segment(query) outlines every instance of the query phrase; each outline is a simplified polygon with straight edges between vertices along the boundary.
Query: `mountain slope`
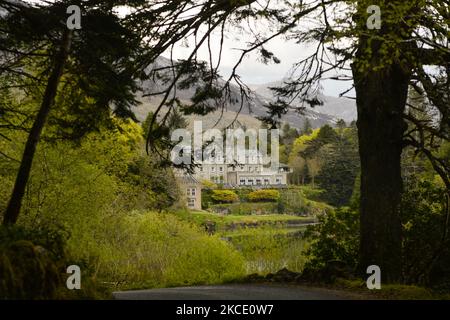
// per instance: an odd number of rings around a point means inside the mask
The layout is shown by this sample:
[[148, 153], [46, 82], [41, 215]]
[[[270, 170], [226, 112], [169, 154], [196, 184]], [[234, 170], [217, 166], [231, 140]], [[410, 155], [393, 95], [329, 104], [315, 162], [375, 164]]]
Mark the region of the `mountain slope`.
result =
[[[277, 84], [270, 84], [255, 86], [251, 86], [253, 93], [249, 102], [244, 104], [244, 108], [240, 111], [241, 101], [239, 88], [235, 85], [231, 85], [231, 93], [234, 103], [227, 103], [224, 107], [223, 113], [219, 110], [204, 117], [198, 116], [187, 116], [190, 123], [196, 120], [202, 120], [204, 129], [210, 128], [216, 124], [220, 117], [223, 118], [216, 127], [221, 128], [228, 126], [236, 117], [240, 124], [244, 125], [249, 128], [259, 128], [261, 123], [257, 118], [266, 115], [266, 109], [264, 105], [274, 100], [269, 87]], [[293, 127], [301, 129], [307, 117], [314, 128], [329, 124], [334, 124], [338, 118], [342, 118], [348, 121], [353, 120], [352, 106], [346, 100], [336, 98], [326, 97], [326, 103], [325, 105], [313, 110], [309, 108], [302, 114], [290, 110], [280, 121], [288, 123]], [[142, 104], [134, 110], [139, 120], [143, 121], [150, 110], [154, 112], [164, 96], [156, 95], [151, 97], [141, 97]], [[144, 82], [142, 85], [144, 89], [144, 94], [162, 92], [166, 86], [160, 79], [153, 79]], [[188, 102], [195, 92], [195, 82], [191, 88], [183, 90], [176, 89], [176, 97], [182, 101]], [[170, 60], [160, 57], [149, 69], [165, 67], [170, 65]], [[224, 83], [224, 79], [218, 82]]]
[[[355, 101], [346, 98], [342, 98], [327, 96], [321, 96], [320, 98], [324, 103], [324, 105], [314, 107], [314, 109], [309, 108], [307, 109], [317, 113], [326, 115], [331, 116], [337, 119], [344, 119], [347, 123], [357, 119], [357, 114], [356, 105]], [[249, 87], [257, 94], [268, 99], [273, 99], [273, 92], [268, 88], [273, 87], [282, 86], [282, 81], [256, 85], [250, 85]]]

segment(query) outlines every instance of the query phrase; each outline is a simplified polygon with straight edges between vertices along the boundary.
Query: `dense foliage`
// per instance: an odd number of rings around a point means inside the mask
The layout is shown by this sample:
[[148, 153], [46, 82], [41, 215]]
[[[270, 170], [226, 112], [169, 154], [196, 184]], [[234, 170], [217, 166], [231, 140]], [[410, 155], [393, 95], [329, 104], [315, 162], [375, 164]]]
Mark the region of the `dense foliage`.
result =
[[[2, 298], [57, 298], [64, 265], [72, 262], [82, 266], [84, 277], [120, 287], [148, 287], [223, 282], [244, 274], [244, 259], [258, 261], [249, 269], [263, 272], [287, 265], [299, 270], [303, 267], [302, 245], [270, 232], [248, 232], [256, 242], [238, 236], [230, 240], [241, 252], [215, 236], [209, 237], [197, 227], [168, 213], [181, 206], [173, 172], [165, 166], [171, 129], [187, 125], [180, 113], [203, 116], [226, 106], [226, 100], [240, 104], [241, 111], [251, 95], [236, 72], [245, 55], [258, 50], [264, 63], [281, 61], [263, 45], [280, 34], [300, 42], [317, 42], [316, 52], [296, 64], [282, 88], [274, 88], [278, 101], [268, 104], [267, 122], [273, 125], [292, 108], [301, 112], [305, 103], [312, 107], [321, 104], [320, 80], [332, 70], [346, 68], [353, 76], [358, 115], [357, 127], [338, 121], [335, 128], [328, 125], [314, 131], [306, 120], [302, 132], [284, 125], [280, 158], [294, 169], [289, 182], [304, 186], [305, 193], [289, 193], [267, 190], [255, 191], [207, 190], [204, 203], [214, 202], [248, 215], [269, 208], [279, 213], [318, 214], [321, 222], [305, 234], [312, 243], [306, 270], [327, 270], [339, 264], [350, 273], [376, 262], [383, 268], [383, 281], [449, 286], [449, 218], [450, 178], [448, 48], [448, 5], [440, 1], [377, 1], [383, 12], [383, 28], [367, 29], [367, 7], [372, 4], [369, 0], [318, 2], [268, 2], [266, 7], [255, 1], [225, 1], [81, 1], [84, 13], [83, 28], [73, 33], [65, 28], [66, 7], [73, 2], [65, 0], [25, 5], [20, 1], [0, 1], [0, 56], [0, 208], [6, 228], [0, 229], [0, 287]], [[272, 28], [250, 31], [251, 37], [226, 82], [218, 78], [224, 35], [230, 25], [245, 29], [242, 23], [268, 19]], [[154, 95], [139, 86], [154, 76], [166, 85], [157, 109], [146, 118], [144, 130], [130, 120], [139, 95]], [[193, 36], [197, 42], [188, 59], [176, 61], [156, 71], [148, 69], [158, 56]], [[211, 34], [216, 29], [223, 33], [216, 67], [212, 65]], [[197, 50], [207, 43], [211, 64], [197, 60]], [[194, 90], [190, 102], [182, 101], [176, 95], [177, 88]], [[135, 8], [122, 18], [114, 10], [125, 4]], [[229, 83], [238, 84], [241, 97], [234, 97]], [[419, 104], [409, 98], [409, 91], [418, 96]], [[245, 198], [258, 203], [234, 203]], [[153, 152], [149, 157], [144, 152], [144, 146]], [[335, 77], [349, 81], [347, 74]], [[303, 25], [302, 19], [317, 23]], [[303, 103], [292, 105], [297, 98]], [[337, 207], [333, 212], [327, 204]]]
[[302, 135], [292, 141], [292, 146], [286, 145], [284, 149], [292, 150], [289, 156], [289, 165], [292, 167], [293, 171], [289, 178], [290, 182], [294, 184], [301, 185], [310, 184], [313, 188], [318, 186], [322, 191], [321, 195], [318, 199], [327, 203], [333, 206], [343, 206], [348, 204], [354, 188], [355, 180], [359, 172], [358, 141], [357, 134], [357, 130], [354, 124], [347, 126], [342, 120], [337, 128], [332, 128], [327, 125], [308, 134]]
[[262, 190], [257, 190], [252, 192], [247, 195], [249, 201], [254, 202], [275, 202], [279, 200], [280, 198], [280, 193], [278, 190], [266, 189], [260, 189]]
[[0, 299], [35, 299], [36, 297], [50, 299], [58, 298], [58, 289], [63, 284], [62, 274], [64, 270], [66, 260], [65, 243], [67, 235], [57, 230], [43, 230], [39, 229], [29, 230], [17, 226], [13, 227], [0, 227]]
[[217, 203], [228, 203], [237, 202], [239, 199], [238, 195], [235, 192], [231, 190], [214, 190], [213, 189], [211, 198]]
[[320, 270], [325, 268], [331, 263], [338, 260], [351, 270], [355, 271], [357, 264], [359, 241], [359, 214], [348, 208], [341, 208], [319, 218], [320, 224], [308, 228], [305, 237], [312, 239], [311, 246], [307, 253], [309, 260], [306, 267], [307, 269]]
[[[241, 256], [231, 247], [217, 238], [207, 236], [200, 229], [178, 219], [166, 212], [160, 215], [150, 211], [165, 211], [172, 206], [176, 208], [185, 206], [179, 200], [179, 193], [171, 170], [159, 167], [151, 158], [143, 153], [143, 140], [140, 126], [132, 122], [113, 119], [114, 128], [103, 128], [98, 132], [90, 133], [78, 142], [63, 141], [42, 143], [38, 149], [23, 205], [24, 214], [19, 217], [18, 231], [2, 233], [0, 271], [8, 276], [2, 277], [3, 292], [9, 298], [74, 298], [64, 290], [60, 290], [64, 283], [60, 277], [70, 263], [82, 267], [84, 290], [80, 295], [86, 297], [99, 297], [96, 292], [100, 282], [106, 282], [110, 288], [149, 287], [221, 282], [242, 276], [244, 272], [244, 263]], [[0, 174], [3, 182], [0, 203], [2, 209], [6, 206], [17, 163], [11, 159], [20, 155], [23, 136], [16, 132], [14, 142], [0, 141], [2, 148], [11, 158], [0, 158]], [[51, 240], [52, 234], [64, 236], [61, 240]], [[20, 283], [29, 281], [30, 277], [34, 279], [26, 288]], [[48, 281], [48, 286], [37, 286], [43, 280]]]
[[408, 182], [406, 190], [403, 196], [403, 210], [402, 219], [404, 239], [403, 247], [404, 278], [406, 283], [412, 283], [449, 289], [450, 287], [450, 244], [449, 229], [450, 225], [449, 214], [449, 198], [442, 180], [437, 176], [433, 179], [421, 177]]
[[[402, 199], [402, 226], [403, 240], [402, 249], [403, 253], [402, 262], [403, 267], [402, 276], [404, 282], [410, 284], [418, 284], [448, 290], [450, 282], [449, 273], [450, 260], [449, 241], [449, 200], [446, 188], [440, 177], [436, 175], [428, 168], [429, 164], [422, 159], [413, 161], [409, 158], [405, 158], [405, 175], [407, 182]], [[337, 276], [346, 277], [357, 275], [359, 242], [359, 210], [356, 205], [351, 208], [343, 207], [319, 218], [321, 224], [309, 228], [305, 235], [311, 242], [311, 246], [306, 253], [309, 258], [305, 268], [308, 276], [315, 280], [320, 281], [320, 275], [327, 279], [336, 279]], [[353, 196], [358, 198], [358, 192]]]

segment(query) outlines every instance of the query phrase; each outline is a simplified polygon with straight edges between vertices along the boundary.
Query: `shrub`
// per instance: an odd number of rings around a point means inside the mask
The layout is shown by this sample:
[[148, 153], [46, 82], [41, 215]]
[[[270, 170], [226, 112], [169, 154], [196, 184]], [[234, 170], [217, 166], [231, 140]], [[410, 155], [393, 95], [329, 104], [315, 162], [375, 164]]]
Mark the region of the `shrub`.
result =
[[330, 263], [339, 262], [350, 270], [356, 269], [358, 259], [359, 237], [359, 214], [348, 208], [345, 207], [332, 211], [325, 215], [319, 216], [319, 225], [309, 226], [304, 236], [311, 241], [311, 246], [307, 252], [309, 260], [305, 267], [306, 269], [315, 270], [320, 270], [326, 268]]
[[406, 185], [406, 190], [403, 195], [402, 219], [404, 240], [403, 261], [404, 259], [404, 273], [405, 281], [410, 284], [418, 284], [439, 287], [447, 290], [450, 289], [450, 239], [448, 236], [448, 197], [446, 188], [441, 178], [429, 179], [420, 178], [422, 179], [410, 179]]
[[275, 202], [279, 200], [280, 199], [280, 195], [279, 191], [275, 190], [268, 190], [264, 189], [262, 190], [257, 190], [252, 192], [248, 194], [248, 200], [252, 202]]
[[111, 230], [108, 242], [104, 244], [103, 253], [100, 257], [101, 266], [99, 275], [116, 283], [122, 288], [137, 288], [164, 287], [199, 284], [220, 283], [242, 277], [245, 272], [243, 258], [231, 245], [215, 236], [208, 236], [197, 227], [171, 214], [160, 214], [152, 212], [142, 214], [136, 213], [124, 219], [115, 229]]
[[40, 231], [42, 230], [29, 231], [20, 227], [0, 227], [0, 299], [53, 299], [57, 298], [57, 289], [62, 285], [62, 279], [61, 275], [65, 256], [64, 247], [65, 237], [62, 233], [54, 231]]
[[244, 187], [233, 190], [238, 194], [240, 200], [242, 201], [246, 201], [248, 198], [248, 194], [254, 191], [253, 190], [253, 189], [247, 187]]
[[202, 189], [201, 198], [201, 206], [204, 210], [209, 208], [214, 202], [213, 198], [212, 200], [213, 190], [209, 189]]
[[278, 201], [278, 213], [283, 214], [304, 215], [308, 215], [309, 211], [308, 213], [306, 206], [307, 200], [304, 196], [300, 189], [296, 187], [290, 187], [292, 188], [281, 190], [280, 193], [280, 198]]
[[201, 180], [202, 187], [207, 190], [211, 190], [219, 188], [218, 187], [218, 185], [211, 181], [206, 179], [202, 179], [204, 180]]
[[[429, 286], [447, 291], [450, 287], [450, 249], [450, 241], [447, 235], [447, 198], [445, 186], [441, 179], [417, 178], [410, 177], [406, 186], [402, 199], [403, 253], [402, 261], [404, 266], [403, 273], [404, 281], [408, 284], [417, 284]], [[350, 271], [355, 270], [357, 265], [359, 241], [359, 213], [349, 208], [344, 207], [319, 217], [320, 224], [309, 228], [304, 236], [312, 241], [311, 247], [307, 252], [309, 260], [305, 268], [308, 274], [325, 277], [332, 272], [333, 266]]]
[[[86, 263], [87, 261], [73, 259], [66, 247], [68, 233], [61, 228], [45, 229], [40, 228], [28, 229], [21, 226], [0, 227], [0, 299], [33, 299], [37, 300], [48, 299], [101, 299], [110, 297], [108, 288], [100, 286], [93, 274], [92, 265]], [[82, 274], [82, 285], [81, 290], [67, 290], [65, 282], [66, 267], [73, 264], [80, 266]]]
[[237, 202], [239, 199], [238, 195], [235, 192], [231, 190], [214, 190], [213, 189], [211, 198], [217, 203], [228, 203]]
[[329, 205], [325, 204], [327, 203], [312, 201], [309, 200], [305, 201], [304, 209], [305, 215], [320, 216], [328, 214], [334, 210], [334, 208]]
[[308, 185], [301, 185], [303, 186], [298, 186], [298, 187], [307, 199], [315, 201], [322, 201], [323, 199], [323, 195], [324, 191], [323, 189], [313, 188], [312, 186]]

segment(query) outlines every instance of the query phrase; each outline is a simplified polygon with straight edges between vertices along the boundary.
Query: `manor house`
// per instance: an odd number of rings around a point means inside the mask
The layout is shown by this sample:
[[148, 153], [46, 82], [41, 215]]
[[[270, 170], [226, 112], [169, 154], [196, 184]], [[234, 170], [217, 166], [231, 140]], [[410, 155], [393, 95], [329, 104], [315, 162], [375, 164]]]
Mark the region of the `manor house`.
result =
[[245, 160], [238, 158], [235, 163], [224, 163], [223, 159], [215, 159], [213, 158], [209, 161], [205, 161], [195, 169], [193, 177], [199, 181], [208, 180], [231, 188], [249, 186], [263, 187], [286, 186], [288, 181], [287, 176], [290, 170], [286, 165], [281, 164], [274, 168], [270, 166], [265, 166], [261, 154], [256, 151], [246, 150]]

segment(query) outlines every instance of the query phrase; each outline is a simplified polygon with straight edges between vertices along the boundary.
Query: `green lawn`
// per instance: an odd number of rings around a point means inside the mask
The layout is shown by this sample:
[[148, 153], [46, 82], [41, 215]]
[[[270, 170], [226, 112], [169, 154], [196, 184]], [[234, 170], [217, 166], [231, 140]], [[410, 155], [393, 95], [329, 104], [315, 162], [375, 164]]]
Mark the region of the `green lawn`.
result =
[[290, 224], [311, 223], [317, 220], [313, 217], [304, 217], [289, 215], [280, 215], [276, 214], [268, 215], [223, 215], [223, 216], [213, 213], [202, 211], [195, 211], [183, 214], [183, 217], [199, 225], [200, 225], [208, 221], [216, 223], [217, 229], [222, 229], [228, 225], [229, 226], [234, 224], [237, 225], [248, 226], [255, 225], [262, 226], [266, 225], [283, 227], [290, 223]]

